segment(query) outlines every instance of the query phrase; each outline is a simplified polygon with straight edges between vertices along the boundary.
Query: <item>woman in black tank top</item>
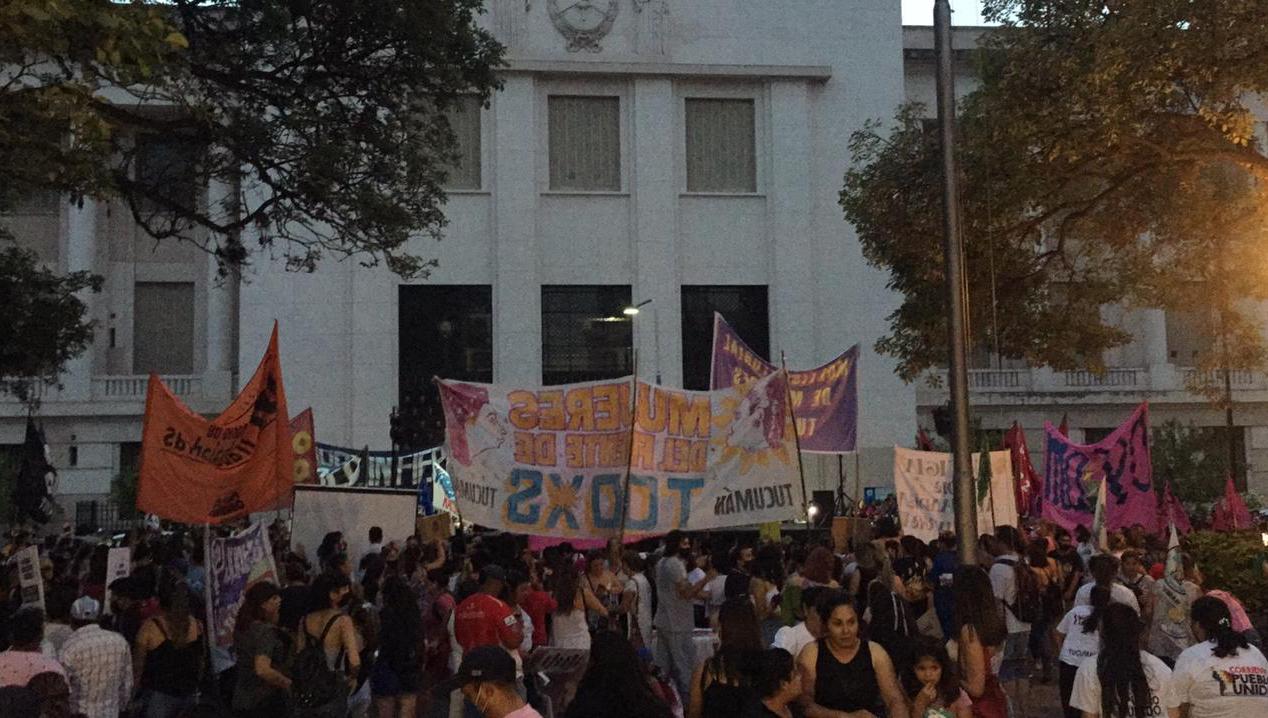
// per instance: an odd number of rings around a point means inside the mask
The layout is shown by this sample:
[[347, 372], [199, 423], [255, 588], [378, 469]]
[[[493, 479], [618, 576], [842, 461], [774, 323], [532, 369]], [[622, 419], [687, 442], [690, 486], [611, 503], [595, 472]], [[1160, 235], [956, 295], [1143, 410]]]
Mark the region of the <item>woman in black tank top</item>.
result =
[[143, 716], [147, 718], [175, 718], [192, 704], [200, 679], [204, 650], [201, 625], [190, 614], [189, 590], [184, 582], [170, 583], [160, 590], [159, 599], [161, 614], [145, 622], [139, 630], [134, 649], [135, 670], [146, 707]]
[[858, 616], [850, 598], [842, 593], [835, 593], [820, 605], [820, 614], [823, 620], [825, 636], [802, 651], [798, 659], [802, 673], [803, 694], [801, 702], [807, 718], [825, 718], [835, 712], [868, 714], [893, 718], [908, 718], [907, 707], [892, 664], [883, 647], [861, 639]]

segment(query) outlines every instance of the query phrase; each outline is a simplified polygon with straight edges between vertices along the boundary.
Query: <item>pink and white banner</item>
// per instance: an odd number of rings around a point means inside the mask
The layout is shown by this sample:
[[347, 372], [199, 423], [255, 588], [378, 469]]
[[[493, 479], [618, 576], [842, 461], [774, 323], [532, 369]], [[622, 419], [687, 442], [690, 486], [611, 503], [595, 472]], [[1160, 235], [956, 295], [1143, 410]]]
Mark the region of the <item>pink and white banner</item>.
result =
[[1049, 422], [1045, 422], [1046, 454], [1043, 490], [1043, 517], [1072, 531], [1076, 525], [1092, 526], [1098, 488], [1101, 482], [1106, 482], [1106, 529], [1113, 531], [1140, 524], [1150, 531], [1157, 531], [1157, 501], [1152, 480], [1147, 403], [1142, 403], [1126, 422], [1104, 439], [1093, 445], [1074, 444]]

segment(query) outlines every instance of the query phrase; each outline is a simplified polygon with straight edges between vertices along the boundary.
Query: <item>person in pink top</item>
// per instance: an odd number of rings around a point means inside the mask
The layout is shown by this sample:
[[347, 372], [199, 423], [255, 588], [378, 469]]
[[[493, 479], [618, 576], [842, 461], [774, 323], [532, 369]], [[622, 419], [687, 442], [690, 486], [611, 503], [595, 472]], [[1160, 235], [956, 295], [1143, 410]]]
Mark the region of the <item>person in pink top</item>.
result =
[[53, 672], [65, 677], [67, 673], [60, 663], [44, 655], [41, 650], [44, 624], [43, 612], [34, 606], [21, 609], [10, 621], [11, 641], [11, 648], [0, 653], [0, 687], [11, 686], [25, 687], [33, 676], [46, 672]]

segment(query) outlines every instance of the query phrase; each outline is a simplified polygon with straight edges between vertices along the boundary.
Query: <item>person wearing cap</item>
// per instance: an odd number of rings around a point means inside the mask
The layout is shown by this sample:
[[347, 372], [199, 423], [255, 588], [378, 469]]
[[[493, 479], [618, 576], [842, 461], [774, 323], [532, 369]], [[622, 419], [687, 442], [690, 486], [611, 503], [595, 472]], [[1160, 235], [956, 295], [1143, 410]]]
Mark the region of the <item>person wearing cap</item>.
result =
[[506, 649], [496, 645], [485, 645], [473, 648], [465, 654], [455, 679], [463, 695], [479, 712], [485, 718], [541, 718], [540, 714], [525, 702], [517, 690], [516, 663]]
[[75, 601], [71, 609], [71, 619], [75, 632], [65, 641], [58, 658], [65, 668], [70, 686], [72, 708], [88, 718], [115, 718], [127, 704], [133, 688], [133, 673], [130, 649], [127, 641], [118, 633], [102, 629], [98, 624], [101, 607], [96, 599], [86, 596]]
[[18, 611], [10, 621], [9, 626], [11, 645], [9, 649], [0, 653], [0, 686], [25, 686], [32, 677], [42, 672], [55, 672], [62, 675], [67, 674], [62, 665], [42, 653], [41, 646], [43, 638], [44, 619], [42, 610], [36, 607], [27, 607]]
[[481, 583], [480, 588], [456, 607], [454, 614], [454, 636], [464, 654], [481, 646], [491, 645], [503, 647], [509, 651], [519, 647], [522, 641], [522, 628], [515, 613], [508, 604], [498, 598], [506, 588], [506, 572], [500, 565], [488, 564], [480, 571]]

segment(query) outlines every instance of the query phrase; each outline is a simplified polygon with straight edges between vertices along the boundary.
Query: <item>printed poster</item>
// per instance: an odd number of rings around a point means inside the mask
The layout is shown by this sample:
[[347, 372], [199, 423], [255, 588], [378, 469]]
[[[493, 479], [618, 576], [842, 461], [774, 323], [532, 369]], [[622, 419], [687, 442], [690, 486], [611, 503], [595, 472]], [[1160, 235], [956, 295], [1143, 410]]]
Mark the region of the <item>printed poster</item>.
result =
[[[953, 468], [952, 454], [942, 452], [928, 452], [895, 447], [894, 476], [902, 532], [927, 542], [936, 539], [944, 531], [955, 532]], [[991, 533], [997, 525], [1019, 526], [1013, 484], [1011, 463], [1008, 451], [990, 452], [990, 483], [985, 492], [974, 490], [979, 499], [977, 521], [979, 533]], [[976, 487], [981, 466], [981, 453], [973, 453], [973, 480]]]
[[[823, 366], [805, 371], [788, 371], [788, 379], [791, 404], [796, 418], [801, 451], [811, 453], [846, 453], [855, 451], [858, 419], [857, 378], [858, 349], [856, 345]], [[711, 388], [715, 390], [736, 386], [742, 387], [776, 371], [776, 367], [751, 350], [719, 314], [715, 312], [711, 372]]]
[[249, 586], [264, 580], [279, 583], [267, 532], [262, 523], [254, 523], [248, 528], [224, 538], [207, 535], [205, 549], [207, 576], [207, 623], [211, 631], [214, 646], [228, 648], [232, 646], [236, 618]]
[[745, 386], [709, 392], [682, 391], [626, 379], [546, 387], [514, 387], [438, 380], [446, 417], [447, 467], [454, 480], [458, 507], [464, 521], [517, 533], [570, 538], [606, 538], [619, 533], [624, 511], [626, 533], [664, 533], [675, 528], [701, 530], [792, 519], [804, 512], [792, 426], [787, 406], [788, 383], [784, 372], [776, 372]]
[[103, 613], [107, 615], [111, 613], [110, 603], [111, 593], [108, 587], [116, 580], [130, 575], [131, 563], [131, 549], [127, 547], [109, 548], [107, 555], [106, 588], [104, 595], [105, 600], [102, 609]]
[[396, 474], [392, 473], [392, 451], [367, 451], [316, 443], [317, 481], [320, 485], [348, 488], [359, 488], [412, 489], [431, 483], [444, 463], [444, 450], [439, 447], [408, 453], [397, 453]]
[[1147, 404], [1142, 403], [1124, 423], [1102, 441], [1092, 445], [1077, 445], [1063, 435], [1049, 422], [1045, 422], [1046, 454], [1043, 488], [1043, 517], [1071, 531], [1078, 525], [1090, 526], [1093, 520], [1098, 486], [1104, 480], [1107, 489], [1106, 529], [1116, 531], [1140, 523], [1149, 533], [1157, 530], [1157, 502], [1152, 481]]
[[267, 349], [257, 369], [230, 406], [221, 414], [210, 421], [187, 408], [154, 373], [150, 375], [144, 420], [137, 506], [140, 511], [187, 524], [219, 524], [238, 519], [252, 512], [289, 505], [292, 500], [294, 457], [278, 352], [278, 331], [275, 323]]

